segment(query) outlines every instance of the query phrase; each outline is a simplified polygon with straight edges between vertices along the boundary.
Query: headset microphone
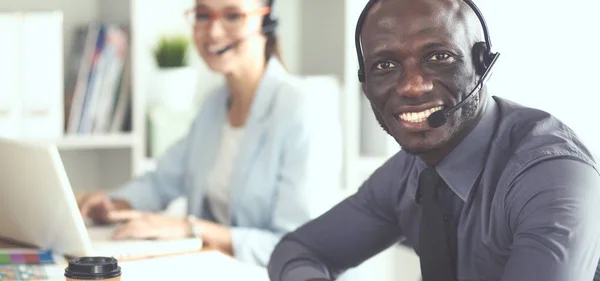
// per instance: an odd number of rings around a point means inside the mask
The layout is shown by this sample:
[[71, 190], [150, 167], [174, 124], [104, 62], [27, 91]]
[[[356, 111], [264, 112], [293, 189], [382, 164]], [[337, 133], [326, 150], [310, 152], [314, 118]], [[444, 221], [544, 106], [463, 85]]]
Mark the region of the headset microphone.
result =
[[[221, 55], [234, 48], [238, 46], [241, 42], [245, 40], [253, 34], [245, 36], [237, 40], [231, 44], [224, 47], [216, 52], [217, 55]], [[260, 32], [256, 32], [259, 34], [266, 34], [274, 31], [276, 27], [276, 23], [273, 23], [269, 25], [265, 25]]]
[[[262, 24], [261, 30], [258, 34], [266, 34], [275, 32], [278, 25], [278, 20], [274, 18], [274, 14], [272, 11], [274, 7], [274, 0], [271, 0], [267, 3], [270, 10], [268, 14], [264, 16]], [[233, 43], [217, 51], [216, 50], [217, 55], [221, 55], [234, 48], [238, 46], [241, 42], [249, 37], [248, 35], [237, 40]]]
[[497, 60], [500, 54], [496, 53], [493, 58], [489, 65], [483, 74], [478, 81], [478, 82], [474, 89], [461, 101], [453, 107], [446, 110], [442, 109], [431, 114], [428, 118], [428, 123], [431, 128], [435, 128], [439, 127], [443, 125], [447, 122], [448, 117], [459, 109], [466, 105], [468, 101], [478, 93], [489, 78], [491, 71]]
[[[216, 52], [217, 55], [221, 55], [231, 50], [236, 47], [243, 41], [247, 39], [251, 35], [247, 35], [237, 40], [231, 44], [224, 47]], [[270, 24], [272, 25], [268, 25], [264, 26], [260, 32], [256, 32], [259, 34], [264, 34], [269, 33], [274, 31], [276, 27], [276, 24]]]
[[221, 55], [226, 52], [234, 48], [242, 42], [245, 38], [242, 38], [227, 46], [217, 51], [216, 50], [217, 55]]

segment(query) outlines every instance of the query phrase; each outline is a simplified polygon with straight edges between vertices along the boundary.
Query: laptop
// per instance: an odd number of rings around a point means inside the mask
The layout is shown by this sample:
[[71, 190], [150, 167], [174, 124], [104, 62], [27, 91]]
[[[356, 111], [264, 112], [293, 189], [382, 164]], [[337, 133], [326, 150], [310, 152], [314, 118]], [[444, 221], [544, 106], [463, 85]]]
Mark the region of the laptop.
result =
[[95, 226], [87, 227], [79, 211], [77, 203], [56, 145], [40, 142], [30, 142], [0, 138], [0, 239], [6, 239], [73, 257], [90, 256], [110, 256], [122, 259], [166, 255], [200, 250], [202, 246], [202, 239], [192, 238], [169, 240], [122, 240], [116, 241], [109, 239], [116, 226]]

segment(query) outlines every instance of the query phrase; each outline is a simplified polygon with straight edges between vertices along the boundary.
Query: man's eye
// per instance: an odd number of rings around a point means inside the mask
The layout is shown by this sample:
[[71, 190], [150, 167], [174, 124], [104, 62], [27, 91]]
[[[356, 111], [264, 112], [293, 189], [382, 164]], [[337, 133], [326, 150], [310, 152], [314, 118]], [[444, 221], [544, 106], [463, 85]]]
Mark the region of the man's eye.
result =
[[440, 62], [449, 63], [454, 61], [454, 59], [450, 54], [446, 53], [435, 53], [428, 58], [428, 61], [436, 62]]
[[384, 70], [392, 68], [396, 67], [394, 66], [396, 65], [391, 62], [379, 62], [381, 63], [377, 63], [375, 67], [380, 70]]

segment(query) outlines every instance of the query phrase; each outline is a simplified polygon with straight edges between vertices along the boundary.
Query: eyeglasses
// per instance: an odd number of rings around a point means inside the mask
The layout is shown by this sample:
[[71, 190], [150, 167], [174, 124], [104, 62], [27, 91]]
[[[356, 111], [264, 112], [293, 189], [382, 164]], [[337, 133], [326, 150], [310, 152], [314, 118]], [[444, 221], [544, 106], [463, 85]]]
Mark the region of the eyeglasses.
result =
[[232, 9], [228, 9], [221, 11], [210, 11], [209, 9], [201, 7], [195, 7], [185, 11], [185, 16], [188, 22], [195, 28], [200, 28], [198, 29], [207, 28], [214, 20], [221, 20], [224, 29], [231, 31], [239, 30], [245, 24], [248, 17], [251, 16], [265, 16], [272, 10], [268, 7], [263, 7], [255, 10], [243, 11]]

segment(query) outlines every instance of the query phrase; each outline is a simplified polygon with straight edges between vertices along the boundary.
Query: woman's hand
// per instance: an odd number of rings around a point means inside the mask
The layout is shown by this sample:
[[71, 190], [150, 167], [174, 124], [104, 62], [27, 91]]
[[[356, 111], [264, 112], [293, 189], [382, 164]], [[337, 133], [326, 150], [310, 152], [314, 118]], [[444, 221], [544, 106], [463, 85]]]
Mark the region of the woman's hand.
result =
[[111, 200], [106, 194], [102, 193], [91, 193], [85, 195], [79, 199], [78, 203], [81, 214], [84, 220], [88, 218], [92, 219], [94, 223], [105, 224], [116, 223], [113, 221], [109, 218], [109, 213], [114, 211], [125, 210], [130, 210], [131, 208], [128, 202], [121, 200]]
[[[130, 210], [109, 212], [109, 216], [112, 221], [126, 221], [123, 225], [117, 229], [113, 236], [113, 239], [179, 239], [189, 237], [191, 233], [191, 229], [189, 223], [186, 219], [166, 216], [150, 213]], [[199, 219], [194, 219], [192, 223], [200, 227], [204, 247], [214, 249], [233, 256], [231, 232], [230, 228], [210, 221]]]
[[144, 212], [129, 210], [124, 211], [114, 211], [109, 213], [109, 216], [112, 221], [126, 221], [123, 225], [117, 229], [113, 235], [113, 239], [179, 239], [188, 237], [190, 232], [189, 225], [185, 219]]
[[233, 252], [231, 232], [230, 228], [207, 220], [196, 219], [192, 222], [200, 227], [201, 234], [204, 245], [208, 248], [215, 249], [226, 254], [233, 256]]

